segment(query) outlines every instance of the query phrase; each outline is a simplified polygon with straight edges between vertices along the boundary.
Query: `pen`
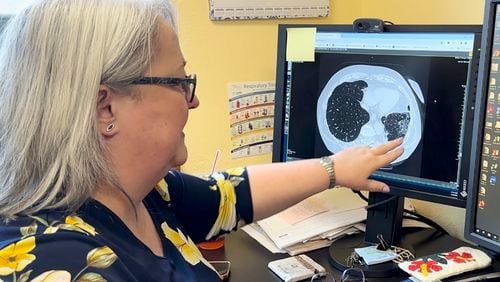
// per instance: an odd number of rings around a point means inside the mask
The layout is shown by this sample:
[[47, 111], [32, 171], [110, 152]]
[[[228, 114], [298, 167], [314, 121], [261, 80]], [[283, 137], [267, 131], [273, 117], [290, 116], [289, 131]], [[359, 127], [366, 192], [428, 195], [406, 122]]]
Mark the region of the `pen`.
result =
[[213, 162], [210, 175], [214, 173], [217, 161], [218, 161], [218, 157], [220, 153], [220, 149], [217, 149], [215, 153], [214, 161]]

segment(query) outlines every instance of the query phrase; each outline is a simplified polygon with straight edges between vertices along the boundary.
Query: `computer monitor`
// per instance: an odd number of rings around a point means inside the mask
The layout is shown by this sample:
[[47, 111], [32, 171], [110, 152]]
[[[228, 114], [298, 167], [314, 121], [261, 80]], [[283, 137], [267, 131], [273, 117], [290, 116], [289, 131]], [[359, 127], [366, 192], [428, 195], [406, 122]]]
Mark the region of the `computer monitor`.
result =
[[[391, 186], [391, 194], [370, 193], [370, 204], [395, 196], [394, 200], [385, 205], [368, 210], [365, 241], [376, 242], [377, 234], [382, 234], [388, 242], [397, 242], [401, 233], [401, 225], [404, 196], [454, 206], [465, 207], [469, 167], [477, 73], [481, 32], [481, 26], [453, 26], [421, 25], [415, 26], [387, 25], [382, 33], [363, 33], [355, 32], [352, 25], [279, 25], [275, 109], [273, 162], [283, 162], [325, 156], [354, 145], [376, 145], [403, 136], [405, 153], [389, 166], [374, 173], [372, 177], [383, 181]], [[286, 60], [287, 48], [297, 47], [286, 43], [288, 33], [296, 34], [297, 28], [312, 28], [316, 30], [314, 41], [314, 61]]]
[[499, 69], [500, 61], [500, 0], [487, 0], [485, 8], [483, 38], [481, 48], [481, 57], [479, 68], [478, 86], [476, 108], [476, 116], [474, 120], [473, 143], [472, 141], [469, 196], [467, 200], [465, 231], [465, 238], [495, 252], [500, 253], [500, 195], [499, 169], [500, 133], [500, 73]]

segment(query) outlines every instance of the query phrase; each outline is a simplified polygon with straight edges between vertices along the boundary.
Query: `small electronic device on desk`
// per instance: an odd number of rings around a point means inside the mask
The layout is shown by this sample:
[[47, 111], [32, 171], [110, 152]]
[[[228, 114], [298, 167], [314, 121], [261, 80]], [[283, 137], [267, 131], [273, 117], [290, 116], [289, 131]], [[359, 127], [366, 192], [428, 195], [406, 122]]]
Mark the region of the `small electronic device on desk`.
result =
[[299, 281], [310, 278], [313, 280], [321, 277], [326, 275], [326, 271], [324, 267], [320, 265], [306, 255], [299, 255], [297, 256], [293, 256], [286, 258], [272, 261], [268, 263], [268, 268], [270, 269], [285, 282]]
[[[486, 0], [483, 30], [483, 39], [481, 49], [481, 59], [479, 67], [479, 73], [476, 104], [476, 114], [474, 118], [474, 128], [471, 155], [471, 177], [469, 183], [469, 193], [467, 201], [465, 229], [465, 238], [492, 252], [498, 262], [498, 255], [500, 251], [500, 197], [500, 169], [499, 165], [500, 155], [500, 68], [500, 0]], [[500, 282], [499, 272], [493, 273], [496, 269], [486, 273], [480, 273], [478, 277], [471, 277], [475, 279], [488, 279]]]
[[219, 275], [221, 279], [221, 280], [225, 281], [229, 279], [230, 273], [230, 268], [231, 264], [230, 261], [210, 261], [208, 262], [212, 265]]

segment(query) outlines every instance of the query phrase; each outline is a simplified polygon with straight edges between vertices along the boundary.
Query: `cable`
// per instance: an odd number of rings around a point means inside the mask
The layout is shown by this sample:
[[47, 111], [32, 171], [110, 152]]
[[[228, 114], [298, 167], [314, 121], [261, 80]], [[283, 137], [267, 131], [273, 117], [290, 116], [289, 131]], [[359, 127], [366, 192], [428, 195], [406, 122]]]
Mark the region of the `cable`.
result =
[[[404, 216], [402, 217], [422, 222], [445, 234], [449, 233], [441, 226], [437, 223], [431, 219], [424, 216], [415, 212], [405, 209], [404, 208], [403, 213], [406, 213], [412, 215], [410, 216]], [[396, 198], [398, 196], [394, 196], [392, 197], [387, 199], [383, 201], [370, 205], [366, 206], [366, 210], [370, 209], [375, 207], [386, 203]], [[362, 199], [367, 202], [368, 202], [368, 198], [359, 191], [354, 191], [353, 189], [353, 192], [359, 196]]]
[[354, 190], [350, 190], [352, 191], [356, 194], [362, 199], [367, 202], [368, 202], [368, 198], [359, 191]]
[[404, 218], [408, 218], [410, 219], [419, 221], [427, 224], [437, 230], [445, 234], [449, 234], [448, 233], [444, 228], [434, 221], [433, 220], [422, 215], [412, 211], [404, 209], [404, 213], [410, 214], [412, 216], [403, 216]]
[[383, 21], [384, 25], [395, 25], [393, 22], [389, 21]]
[[457, 280], [454, 281], [457, 282], [464, 282], [477, 281], [490, 280], [491, 278], [491, 281], [496, 280], [498, 281], [498, 279], [500, 276], [500, 272], [493, 272], [491, 273], [483, 274], [463, 279]]
[[383, 205], [398, 198], [398, 196], [393, 196], [391, 197], [386, 199], [375, 203], [370, 205], [367, 205], [365, 208], [365, 210], [368, 210], [376, 207], [379, 206]]

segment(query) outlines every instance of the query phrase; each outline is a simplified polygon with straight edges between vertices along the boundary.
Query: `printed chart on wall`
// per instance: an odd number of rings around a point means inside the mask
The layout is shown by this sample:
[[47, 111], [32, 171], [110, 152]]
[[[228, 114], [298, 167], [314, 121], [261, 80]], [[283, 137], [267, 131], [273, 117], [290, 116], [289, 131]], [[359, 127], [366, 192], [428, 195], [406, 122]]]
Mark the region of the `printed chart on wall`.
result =
[[232, 83], [228, 85], [230, 118], [231, 140], [232, 145], [231, 154], [233, 159], [250, 156], [272, 153], [273, 126], [274, 118], [274, 106], [275, 82], [247, 82], [245, 83]]
[[300, 0], [254, 0], [250, 1], [244, 0], [210, 0], [210, 20], [230, 20], [253, 19], [271, 19], [284, 18], [307, 17], [324, 17], [328, 16], [329, 10], [329, 0], [310, 0], [306, 1]]

